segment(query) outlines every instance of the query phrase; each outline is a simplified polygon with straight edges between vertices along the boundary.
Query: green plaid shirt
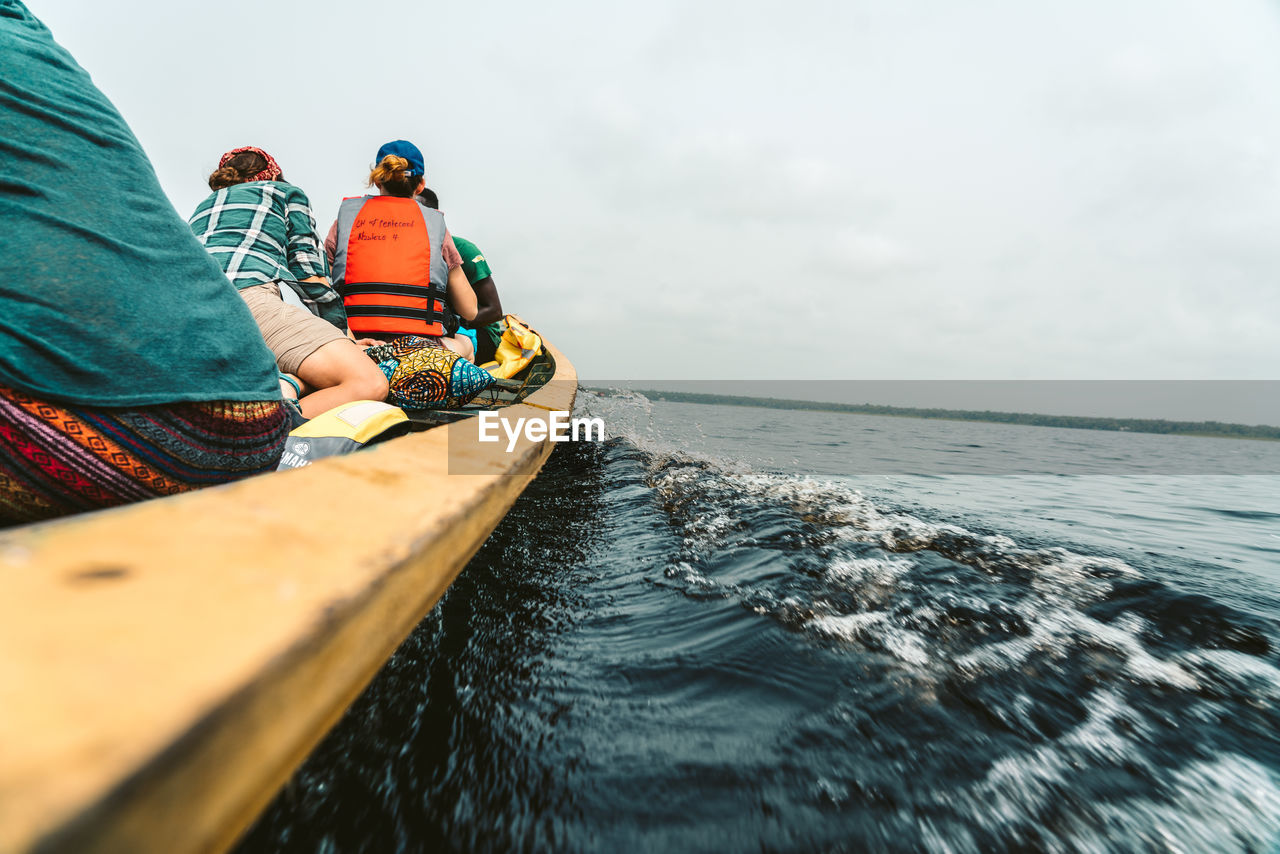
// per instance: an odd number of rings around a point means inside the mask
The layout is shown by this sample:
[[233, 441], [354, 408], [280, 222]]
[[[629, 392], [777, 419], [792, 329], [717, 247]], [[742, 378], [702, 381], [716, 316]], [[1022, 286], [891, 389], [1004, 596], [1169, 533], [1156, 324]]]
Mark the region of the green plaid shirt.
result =
[[193, 232], [238, 289], [277, 280], [299, 280], [314, 276], [328, 276], [328, 265], [316, 233], [314, 219], [307, 196], [301, 189], [284, 182], [260, 181], [235, 185], [214, 192], [203, 201], [189, 219]]

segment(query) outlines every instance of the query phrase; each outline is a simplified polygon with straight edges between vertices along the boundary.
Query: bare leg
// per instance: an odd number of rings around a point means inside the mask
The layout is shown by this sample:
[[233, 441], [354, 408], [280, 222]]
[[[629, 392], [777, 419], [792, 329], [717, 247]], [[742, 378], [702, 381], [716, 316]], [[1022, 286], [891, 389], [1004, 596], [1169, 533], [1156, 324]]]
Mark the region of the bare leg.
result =
[[445, 336], [440, 339], [445, 347], [457, 353], [470, 362], [474, 362], [474, 349], [469, 338], [462, 335], [456, 336]]
[[301, 398], [300, 404], [304, 417], [311, 418], [342, 404], [357, 400], [385, 400], [388, 392], [387, 381], [380, 368], [365, 355], [362, 349], [346, 338], [327, 342], [301, 362], [297, 374], [308, 386], [319, 389]]

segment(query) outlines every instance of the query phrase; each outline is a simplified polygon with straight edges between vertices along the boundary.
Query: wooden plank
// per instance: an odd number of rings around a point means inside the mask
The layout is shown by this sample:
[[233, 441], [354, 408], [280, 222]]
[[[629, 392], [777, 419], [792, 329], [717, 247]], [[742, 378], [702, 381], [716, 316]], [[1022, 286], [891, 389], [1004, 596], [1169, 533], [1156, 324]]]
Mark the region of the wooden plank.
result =
[[[6, 595], [0, 599], [0, 851], [207, 852], [230, 846], [450, 584], [544, 462], [554, 446], [521, 438], [511, 455], [500, 445], [478, 443], [475, 419], [411, 435], [352, 456], [328, 459], [302, 469], [0, 534], [0, 572]], [[549, 409], [571, 409], [578, 379], [569, 361], [551, 347], [559, 367], [554, 381], [504, 416], [547, 419]]]

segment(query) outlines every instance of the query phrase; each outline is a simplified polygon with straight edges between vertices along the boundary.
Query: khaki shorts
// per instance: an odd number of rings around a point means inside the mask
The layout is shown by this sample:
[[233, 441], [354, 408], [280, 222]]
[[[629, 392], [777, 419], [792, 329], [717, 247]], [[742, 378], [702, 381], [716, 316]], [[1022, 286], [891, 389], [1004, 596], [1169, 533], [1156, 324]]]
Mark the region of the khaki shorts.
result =
[[296, 374], [303, 361], [322, 346], [332, 341], [346, 338], [345, 334], [330, 323], [298, 306], [285, 303], [280, 296], [279, 284], [266, 283], [240, 289], [239, 293], [247, 304], [264, 337], [268, 347], [274, 355], [281, 371]]

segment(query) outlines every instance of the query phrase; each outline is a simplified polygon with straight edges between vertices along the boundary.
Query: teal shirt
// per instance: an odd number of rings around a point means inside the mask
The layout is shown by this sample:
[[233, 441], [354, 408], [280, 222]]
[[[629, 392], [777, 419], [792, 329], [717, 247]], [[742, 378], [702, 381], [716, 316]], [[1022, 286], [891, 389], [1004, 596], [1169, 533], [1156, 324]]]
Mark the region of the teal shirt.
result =
[[136, 406], [186, 401], [280, 399], [275, 363], [243, 300], [168, 201], [144, 152], [119, 113], [39, 21], [18, 0], [0, 0], [0, 305], [0, 383], [52, 401], [91, 406]]

